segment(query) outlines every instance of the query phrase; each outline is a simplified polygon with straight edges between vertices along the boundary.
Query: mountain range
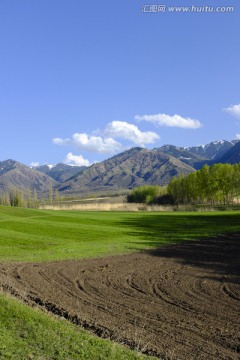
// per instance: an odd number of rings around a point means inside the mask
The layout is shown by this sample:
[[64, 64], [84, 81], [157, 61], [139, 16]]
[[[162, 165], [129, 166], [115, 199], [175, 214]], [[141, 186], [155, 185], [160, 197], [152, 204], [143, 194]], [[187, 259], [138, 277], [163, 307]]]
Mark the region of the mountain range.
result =
[[[240, 140], [236, 140], [230, 141], [222, 140], [220, 141], [214, 141], [210, 143], [205, 145], [201, 145], [193, 147], [179, 147], [172, 145], [164, 145], [159, 149], [163, 152], [169, 154], [177, 158], [183, 162], [195, 168], [196, 169], [200, 169], [205, 163], [210, 165], [215, 163], [222, 162], [223, 155], [224, 157], [225, 155], [227, 160], [228, 156], [228, 152], [231, 150], [235, 154], [235, 146]], [[238, 161], [236, 156], [236, 162], [240, 162], [240, 155]]]
[[94, 164], [80, 173], [74, 176], [60, 186], [58, 190], [70, 193], [76, 193], [90, 191], [98, 191], [124, 189], [130, 189], [137, 186], [154, 184], [165, 185], [169, 182], [172, 177], [181, 173], [188, 174], [195, 170], [194, 169], [176, 158], [162, 152], [158, 149], [150, 150], [138, 147], [126, 151], [100, 163]]
[[0, 191], [4, 192], [9, 190], [13, 187], [17, 187], [22, 190], [35, 189], [39, 194], [48, 192], [50, 187], [58, 189], [63, 194], [77, 194], [90, 192], [119, 191], [117, 190], [131, 189], [137, 186], [146, 185], [166, 185], [173, 176], [177, 176], [182, 173], [188, 174], [200, 168], [205, 164], [211, 165], [215, 163], [228, 163], [232, 164], [240, 162], [240, 141], [235, 140], [231, 141], [215, 141], [208, 144], [194, 147], [179, 147], [172, 145], [165, 145], [161, 147], [150, 150], [145, 148], [136, 147], [116, 155], [102, 162], [96, 163], [89, 167], [66, 165], [67, 164], [47, 165], [32, 168], [22, 164], [14, 160], [7, 160], [0, 162]]
[[42, 193], [49, 190], [50, 187], [54, 187], [58, 185], [57, 181], [45, 174], [34, 169], [29, 168], [29, 167], [14, 160], [9, 160], [0, 162], [0, 190], [3, 192], [9, 191], [12, 187], [17, 187], [21, 190], [25, 190], [29, 189], [32, 190], [36, 189], [37, 193]]
[[87, 168], [86, 166], [74, 166], [61, 163], [54, 165], [44, 165], [36, 167], [34, 169], [49, 176], [61, 184], [76, 174], [79, 173]]

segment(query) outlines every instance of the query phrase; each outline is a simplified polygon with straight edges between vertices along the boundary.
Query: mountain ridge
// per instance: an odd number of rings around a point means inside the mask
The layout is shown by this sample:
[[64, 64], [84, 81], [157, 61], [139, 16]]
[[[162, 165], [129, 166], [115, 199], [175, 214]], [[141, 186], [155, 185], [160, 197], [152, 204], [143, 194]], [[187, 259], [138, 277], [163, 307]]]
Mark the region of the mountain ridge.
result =
[[199, 169], [205, 164], [211, 165], [215, 163], [228, 162], [233, 164], [240, 162], [240, 141], [236, 140], [230, 141], [222, 140], [220, 141], [214, 141], [208, 144], [194, 147], [180, 147], [172, 145], [164, 145], [160, 148], [150, 149], [135, 147], [115, 155], [110, 158], [98, 163], [93, 164], [89, 167], [73, 166], [61, 163], [54, 165], [47, 165], [47, 164], [32, 168], [11, 159], [0, 162], [0, 191], [6, 191], [15, 186], [23, 190], [30, 189], [35, 189], [40, 193], [47, 193], [51, 187], [58, 189], [63, 194], [76, 194], [90, 192], [126, 189], [132, 189], [133, 187], [145, 185], [166, 185], [173, 176], [177, 176], [181, 173], [188, 174]]
[[4, 192], [11, 190], [11, 188], [16, 187], [22, 190], [35, 190], [40, 193], [41, 192], [48, 191], [50, 187], [55, 187], [57, 184], [57, 182], [48, 176], [37, 171], [32, 169], [31, 168], [12, 159], [9, 159], [4, 161], [0, 162], [0, 190]]
[[180, 147], [172, 145], [164, 145], [158, 149], [162, 151], [175, 157], [189, 165], [194, 167], [197, 170], [201, 168], [205, 163], [210, 165], [216, 163], [221, 162], [222, 157], [237, 144], [239, 140], [225, 141], [227, 140], [221, 140], [219, 141], [214, 141], [209, 143], [205, 145], [201, 145], [189, 147]]
[[72, 165], [61, 163], [60, 163], [53, 165], [49, 165], [47, 164], [36, 167], [34, 167], [34, 169], [47, 175], [54, 179], [56, 181], [60, 183], [62, 183], [66, 181], [76, 174], [82, 171], [87, 168], [86, 166], [82, 166]]
[[166, 185], [172, 176], [182, 173], [187, 174], [195, 170], [193, 168], [177, 159], [158, 150], [150, 150], [143, 148], [133, 148], [116, 155], [111, 158], [99, 163], [92, 165], [79, 174], [75, 175], [70, 181], [67, 181], [59, 187], [59, 191], [64, 191], [70, 193], [95, 189], [99, 191], [105, 189], [122, 189], [120, 188], [130, 189], [136, 186], [152, 184]]

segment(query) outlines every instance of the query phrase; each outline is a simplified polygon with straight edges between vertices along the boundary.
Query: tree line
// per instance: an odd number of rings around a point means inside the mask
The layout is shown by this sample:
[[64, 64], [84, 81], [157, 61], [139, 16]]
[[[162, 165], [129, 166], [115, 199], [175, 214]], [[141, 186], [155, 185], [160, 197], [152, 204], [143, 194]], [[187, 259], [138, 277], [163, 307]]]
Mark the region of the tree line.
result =
[[236, 164], [232, 165], [228, 164], [215, 164], [211, 166], [206, 165], [201, 169], [186, 176], [182, 174], [178, 177], [173, 177], [167, 187], [153, 186], [145, 186], [134, 189], [128, 196], [128, 202], [139, 202], [153, 204], [176, 204], [209, 204], [213, 205], [222, 204], [233, 204], [235, 201], [239, 202], [240, 192], [240, 164]]
[[186, 176], [181, 175], [179, 178], [173, 178], [170, 182], [167, 189], [169, 196], [172, 197], [174, 204], [225, 204], [232, 204], [236, 199], [238, 202], [240, 191], [240, 164], [236, 164], [232, 165], [228, 164], [215, 164], [211, 166], [206, 165], [201, 169]]
[[17, 187], [11, 187], [9, 191], [2, 192], [0, 195], [0, 204], [3, 205], [7, 206], [37, 208], [39, 207], [39, 203], [38, 194], [35, 188], [34, 191], [33, 191], [29, 189], [25, 191]]
[[[40, 200], [36, 189], [32, 190], [30, 189], [24, 190], [19, 188], [15, 186], [12, 186], [9, 191], [3, 191], [0, 195], [0, 205], [19, 207], [38, 208], [40, 204]], [[45, 202], [47, 202], [52, 205], [54, 203], [58, 203], [60, 199], [58, 189], [54, 190], [51, 186], [48, 193], [47, 198], [44, 199]], [[43, 199], [41, 199], [42, 203]]]

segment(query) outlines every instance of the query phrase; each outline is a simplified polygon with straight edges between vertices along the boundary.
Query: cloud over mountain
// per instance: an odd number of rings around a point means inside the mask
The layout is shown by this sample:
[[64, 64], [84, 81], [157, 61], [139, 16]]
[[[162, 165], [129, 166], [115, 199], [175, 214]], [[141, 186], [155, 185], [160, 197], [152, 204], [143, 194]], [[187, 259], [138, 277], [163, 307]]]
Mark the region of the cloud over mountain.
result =
[[223, 110], [227, 112], [233, 116], [239, 118], [240, 120], [240, 104], [235, 104], [237, 105], [232, 105], [228, 107], [223, 109]]
[[166, 114], [162, 114], [158, 113], [160, 114], [146, 115], [137, 115], [135, 116], [135, 120], [140, 121], [145, 121], [153, 123], [160, 126], [175, 127], [183, 128], [188, 129], [196, 129], [202, 127], [202, 125], [199, 120], [197, 120], [190, 118], [185, 118], [181, 116], [176, 114], [172, 116]]
[[116, 120], [111, 122], [107, 125], [105, 130], [105, 134], [114, 138], [119, 138], [123, 139], [128, 140], [140, 146], [145, 146], [145, 144], [149, 144], [153, 143], [157, 140], [160, 139], [159, 135], [154, 132], [149, 131], [145, 132], [142, 132], [136, 125], [123, 121], [118, 121]]
[[84, 159], [82, 155], [75, 155], [70, 152], [66, 155], [64, 162], [65, 163], [70, 165], [85, 166], [90, 166], [90, 162], [86, 159]]
[[90, 135], [89, 135], [85, 133], [74, 133], [71, 139], [67, 138], [64, 139], [60, 138], [55, 138], [53, 139], [53, 143], [59, 145], [65, 145], [73, 147], [77, 149], [84, 150], [90, 152], [100, 153], [104, 154], [108, 154], [115, 153], [121, 150], [122, 150], [122, 145], [118, 142], [112, 138], [104, 138], [100, 136]]
[[[58, 145], [71, 147], [80, 150], [93, 153], [106, 154], [115, 154], [136, 145], [144, 147], [147, 144], [152, 144], [161, 137], [157, 133], [150, 131], [142, 132], [136, 125], [123, 121], [116, 121], [109, 122], [103, 131], [98, 130], [89, 135], [85, 133], [74, 133], [71, 138], [53, 138], [53, 143]], [[88, 166], [90, 165], [89, 161], [83, 158], [82, 155], [75, 155], [71, 152], [66, 155], [64, 162], [80, 165], [84, 165]], [[117, 140], [123, 140], [123, 143]]]

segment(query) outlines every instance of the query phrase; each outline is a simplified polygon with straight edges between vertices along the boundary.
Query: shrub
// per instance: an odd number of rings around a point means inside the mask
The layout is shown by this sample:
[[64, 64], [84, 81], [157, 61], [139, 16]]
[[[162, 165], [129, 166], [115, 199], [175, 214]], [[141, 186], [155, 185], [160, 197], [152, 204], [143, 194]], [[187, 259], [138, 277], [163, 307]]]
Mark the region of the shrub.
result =
[[166, 193], [166, 189], [163, 187], [155, 185], [156, 186], [142, 186], [134, 189], [127, 197], [127, 201], [131, 203], [133, 202], [136, 203], [144, 203], [148, 204], [152, 203], [156, 203], [156, 199], [160, 196], [162, 196]]

